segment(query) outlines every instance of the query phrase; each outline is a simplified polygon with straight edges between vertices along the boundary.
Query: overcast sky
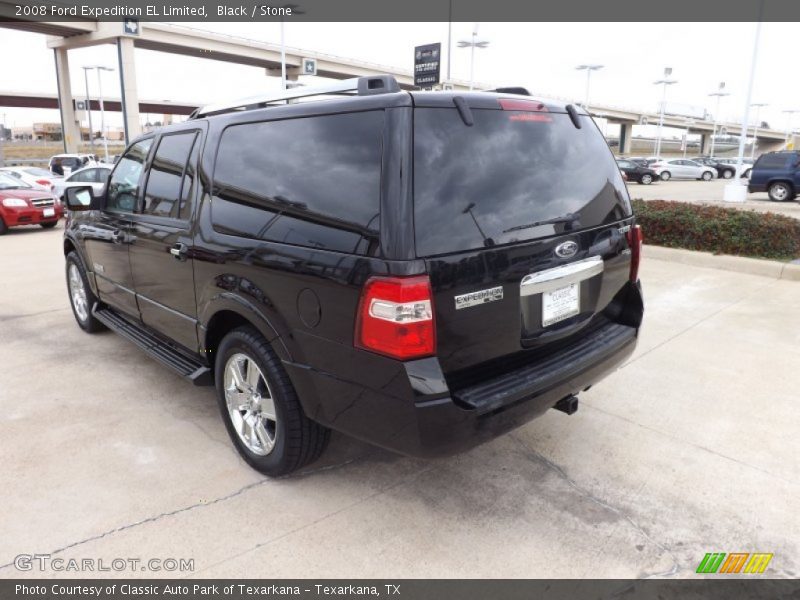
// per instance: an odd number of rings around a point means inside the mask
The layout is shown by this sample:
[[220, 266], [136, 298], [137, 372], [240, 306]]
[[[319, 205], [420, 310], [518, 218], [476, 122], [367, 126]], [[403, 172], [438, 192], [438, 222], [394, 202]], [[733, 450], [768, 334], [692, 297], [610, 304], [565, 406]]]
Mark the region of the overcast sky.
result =
[[[656, 111], [661, 91], [653, 82], [662, 77], [664, 67], [671, 66], [678, 83], [668, 89], [668, 101], [715, 109], [709, 94], [724, 80], [731, 95], [723, 99], [720, 114], [723, 119], [740, 119], [743, 112], [755, 27], [754, 23], [726, 23], [480, 23], [478, 36], [491, 42], [487, 49], [476, 51], [475, 80], [490, 85], [522, 85], [537, 93], [583, 100], [586, 74], [574, 69], [580, 63], [600, 63], [606, 67], [592, 75], [591, 101]], [[141, 50], [136, 50], [137, 80], [141, 99], [207, 102], [252, 94], [279, 87], [279, 80], [265, 76], [263, 69]], [[291, 23], [285, 24], [287, 45], [411, 70], [414, 45], [447, 40], [447, 23]], [[800, 109], [800, 83], [796, 71], [797, 23], [767, 23], [763, 24], [753, 101], [770, 103], [761, 110], [761, 118], [780, 130], [786, 127], [785, 109]], [[53, 52], [46, 48], [45, 36], [0, 28], [0, 90], [56, 92]], [[98, 63], [116, 67], [116, 47], [107, 45], [70, 51], [73, 93], [83, 96], [84, 85], [81, 65]], [[278, 23], [202, 23], [193, 27], [275, 43], [279, 43]], [[58, 121], [57, 111], [0, 108], [8, 125], [28, 125], [34, 121]], [[452, 73], [454, 78], [469, 79], [469, 49], [453, 48]], [[119, 97], [119, 83], [116, 74], [104, 74], [103, 94]], [[453, 23], [453, 41], [469, 37], [473, 23]], [[121, 125], [120, 116], [108, 114], [109, 125]], [[92, 96], [96, 94], [97, 85], [95, 77], [90, 82]], [[794, 127], [800, 126], [800, 114], [795, 116]]]

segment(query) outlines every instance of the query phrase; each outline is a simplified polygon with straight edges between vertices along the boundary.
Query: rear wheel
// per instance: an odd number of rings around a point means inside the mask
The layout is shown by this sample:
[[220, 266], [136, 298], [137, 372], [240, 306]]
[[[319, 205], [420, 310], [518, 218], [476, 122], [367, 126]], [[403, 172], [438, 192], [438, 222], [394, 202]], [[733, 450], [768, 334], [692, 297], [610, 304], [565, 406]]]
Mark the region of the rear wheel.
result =
[[782, 202], [790, 199], [793, 195], [793, 190], [789, 184], [782, 182], [777, 182], [770, 185], [768, 189], [768, 195], [771, 201]]
[[75, 252], [71, 252], [67, 255], [66, 264], [66, 274], [70, 301], [74, 316], [79, 326], [88, 333], [95, 333], [106, 328], [95, 318], [91, 311], [97, 300], [88, 283], [82, 263]]
[[728, 169], [724, 169], [721, 173], [722, 178], [727, 179], [729, 179], [733, 177], [733, 170]]
[[648, 174], [643, 174], [641, 177], [639, 182], [644, 185], [649, 185], [651, 184], [653, 180], [652, 175]]
[[666, 181], [670, 180], [671, 176], [671, 174], [669, 171], [665, 171], [661, 173], [660, 177], [662, 181]]
[[239, 453], [250, 466], [266, 475], [275, 477], [290, 473], [319, 458], [328, 443], [330, 434], [329, 430], [312, 421], [304, 414], [288, 375], [269, 344], [258, 331], [247, 325], [233, 330], [222, 341], [216, 354], [215, 375], [219, 408], [230, 437]]
[[40, 226], [44, 229], [51, 229], [57, 226], [57, 221], [53, 221], [55, 222], [40, 223]]
[[709, 171], [704, 171], [701, 177], [703, 181], [709, 181], [713, 179], [713, 174]]

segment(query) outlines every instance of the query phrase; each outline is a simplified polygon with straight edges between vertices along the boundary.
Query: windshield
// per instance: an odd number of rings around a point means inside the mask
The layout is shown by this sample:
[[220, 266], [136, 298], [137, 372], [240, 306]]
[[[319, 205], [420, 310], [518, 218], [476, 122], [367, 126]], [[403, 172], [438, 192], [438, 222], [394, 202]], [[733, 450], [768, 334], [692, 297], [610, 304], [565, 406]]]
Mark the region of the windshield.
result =
[[31, 187], [24, 182], [10, 175], [4, 173], [0, 173], [0, 190], [15, 189], [27, 189]]
[[589, 116], [578, 116], [583, 127], [576, 129], [568, 114], [489, 110], [473, 110], [474, 126], [466, 126], [455, 108], [419, 108], [415, 110], [414, 169], [415, 236], [418, 256], [429, 256], [531, 240], [614, 222], [631, 215], [629, 199], [618, 167], [602, 135]]

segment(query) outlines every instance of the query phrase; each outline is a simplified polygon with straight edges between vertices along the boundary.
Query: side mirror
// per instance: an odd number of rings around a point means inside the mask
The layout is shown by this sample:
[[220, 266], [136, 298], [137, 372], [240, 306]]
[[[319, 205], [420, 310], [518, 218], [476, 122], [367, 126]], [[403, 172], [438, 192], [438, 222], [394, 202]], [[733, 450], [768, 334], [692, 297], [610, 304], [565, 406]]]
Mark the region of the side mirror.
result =
[[92, 210], [95, 206], [93, 191], [91, 186], [66, 187], [64, 194], [68, 209], [72, 211], [85, 211]]

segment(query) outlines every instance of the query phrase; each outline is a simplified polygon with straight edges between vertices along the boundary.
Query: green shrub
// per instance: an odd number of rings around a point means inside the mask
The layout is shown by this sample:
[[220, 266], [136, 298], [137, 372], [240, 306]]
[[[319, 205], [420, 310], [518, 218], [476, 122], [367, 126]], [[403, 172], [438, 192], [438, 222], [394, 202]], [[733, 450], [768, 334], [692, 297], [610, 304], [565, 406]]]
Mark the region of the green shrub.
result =
[[764, 213], [713, 206], [661, 200], [644, 201], [638, 198], [632, 202], [637, 221], [643, 228], [645, 243], [656, 245], [725, 254], [774, 259], [792, 259], [800, 256], [800, 220], [773, 213]]

